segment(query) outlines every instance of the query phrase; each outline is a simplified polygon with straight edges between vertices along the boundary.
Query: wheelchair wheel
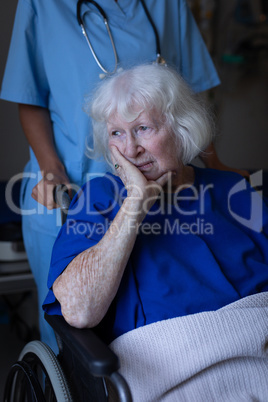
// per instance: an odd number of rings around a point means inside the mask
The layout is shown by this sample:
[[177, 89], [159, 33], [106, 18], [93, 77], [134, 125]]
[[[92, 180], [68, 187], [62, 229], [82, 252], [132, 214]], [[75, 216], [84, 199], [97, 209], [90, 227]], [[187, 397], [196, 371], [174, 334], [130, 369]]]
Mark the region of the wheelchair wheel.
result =
[[44, 402], [72, 402], [72, 398], [65, 376], [59, 363], [53, 351], [45, 344], [39, 341], [32, 341], [25, 346], [19, 357], [19, 361], [13, 365], [7, 378], [4, 396], [4, 402]]

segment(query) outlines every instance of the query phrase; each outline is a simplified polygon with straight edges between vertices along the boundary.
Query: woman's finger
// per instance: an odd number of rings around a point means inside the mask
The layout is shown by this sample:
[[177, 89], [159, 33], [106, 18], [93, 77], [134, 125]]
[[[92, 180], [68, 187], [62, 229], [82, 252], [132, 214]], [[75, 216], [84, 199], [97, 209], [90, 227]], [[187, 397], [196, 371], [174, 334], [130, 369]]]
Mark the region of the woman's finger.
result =
[[112, 146], [111, 149], [112, 162], [113, 162], [115, 170], [117, 171], [119, 175], [124, 171], [126, 175], [128, 171], [130, 173], [132, 174], [132, 175], [136, 173], [136, 174], [140, 174], [139, 170], [137, 169], [135, 165], [127, 160], [121, 153], [116, 146]]
[[131, 164], [121, 153], [118, 149], [117, 147], [113, 146], [111, 148], [112, 163], [113, 161], [114, 166], [119, 165], [117, 166], [122, 167], [129, 164], [131, 165]]

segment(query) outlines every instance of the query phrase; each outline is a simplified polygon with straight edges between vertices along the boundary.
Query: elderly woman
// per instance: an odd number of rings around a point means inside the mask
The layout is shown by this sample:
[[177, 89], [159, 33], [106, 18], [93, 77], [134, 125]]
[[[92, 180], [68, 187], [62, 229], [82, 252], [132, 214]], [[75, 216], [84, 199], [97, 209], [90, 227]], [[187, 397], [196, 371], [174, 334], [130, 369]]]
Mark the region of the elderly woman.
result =
[[[213, 134], [213, 124], [208, 114], [179, 75], [167, 66], [143, 65], [123, 72], [106, 79], [96, 91], [89, 108], [90, 113], [94, 121], [94, 155], [103, 155], [110, 163], [112, 172], [87, 182], [73, 200], [66, 223], [62, 228], [54, 247], [48, 285], [50, 289], [43, 308], [50, 314], [62, 314], [68, 323], [76, 327], [99, 327], [108, 342], [133, 329], [161, 320], [211, 310], [215, 310], [246, 296], [268, 290], [268, 268], [267, 212], [257, 218], [261, 199], [241, 176], [235, 173], [198, 168], [189, 164], [211, 141]], [[252, 223], [251, 212], [257, 217]]]

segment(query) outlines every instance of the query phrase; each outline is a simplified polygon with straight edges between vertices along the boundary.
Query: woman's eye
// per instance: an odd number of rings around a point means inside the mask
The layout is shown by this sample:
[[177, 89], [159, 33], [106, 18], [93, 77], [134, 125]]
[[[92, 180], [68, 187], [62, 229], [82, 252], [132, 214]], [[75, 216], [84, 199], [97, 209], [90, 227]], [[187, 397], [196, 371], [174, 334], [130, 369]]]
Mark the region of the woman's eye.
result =
[[111, 135], [114, 136], [119, 136], [121, 134], [120, 131], [112, 131]]
[[144, 132], [144, 131], [148, 130], [148, 127], [146, 126], [140, 126], [139, 129]]

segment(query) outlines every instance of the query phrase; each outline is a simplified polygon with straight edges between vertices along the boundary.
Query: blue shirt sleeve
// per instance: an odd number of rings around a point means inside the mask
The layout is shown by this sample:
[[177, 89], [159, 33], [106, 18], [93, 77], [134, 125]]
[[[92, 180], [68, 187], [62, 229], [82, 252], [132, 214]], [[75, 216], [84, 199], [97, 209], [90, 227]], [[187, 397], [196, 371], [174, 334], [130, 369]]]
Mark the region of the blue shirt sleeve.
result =
[[48, 97], [49, 89], [42, 59], [42, 41], [40, 37], [40, 31], [38, 28], [38, 20], [30, 1], [23, 0], [19, 0], [17, 8], [13, 30], [5, 72], [0, 95], [2, 99], [19, 103], [31, 104], [43, 107], [47, 107], [48, 103]]
[[61, 314], [60, 306], [54, 295], [52, 288], [53, 283], [61, 274], [72, 260], [79, 254], [97, 244], [102, 238], [108, 229], [111, 222], [114, 218], [119, 209], [120, 195], [118, 188], [122, 186], [122, 182], [114, 179], [114, 176], [108, 174], [103, 178], [94, 179], [86, 183], [74, 198], [70, 206], [66, 223], [62, 226], [53, 248], [50, 268], [48, 278], [48, 294], [43, 305], [44, 310], [50, 314]]

